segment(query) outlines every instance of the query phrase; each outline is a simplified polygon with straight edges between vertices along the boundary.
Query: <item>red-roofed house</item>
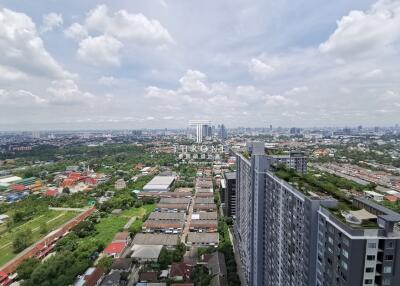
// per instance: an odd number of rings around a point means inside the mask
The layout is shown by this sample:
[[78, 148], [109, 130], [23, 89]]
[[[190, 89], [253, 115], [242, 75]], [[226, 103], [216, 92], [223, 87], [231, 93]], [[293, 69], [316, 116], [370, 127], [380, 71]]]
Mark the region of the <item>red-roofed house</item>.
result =
[[26, 186], [18, 184], [13, 185], [11, 187], [12, 191], [16, 191], [20, 192], [24, 191], [28, 189]]
[[0, 285], [3, 286], [7, 286], [11, 284], [12, 282], [12, 281], [7, 274], [8, 273], [6, 273], [2, 271], [0, 271]]
[[87, 177], [86, 179], [85, 177], [85, 184], [90, 185], [95, 185], [97, 184], [97, 180], [94, 178]]
[[44, 196], [55, 197], [56, 197], [60, 194], [59, 193], [56, 189], [48, 189], [44, 194]]
[[103, 276], [104, 272], [105, 271], [100, 268], [94, 268], [96, 269], [84, 278], [85, 280], [85, 286], [96, 286], [100, 284], [102, 276]]
[[125, 249], [126, 245], [125, 242], [112, 242], [104, 249], [104, 253], [109, 256], [111, 256], [115, 258], [119, 258], [122, 254]]

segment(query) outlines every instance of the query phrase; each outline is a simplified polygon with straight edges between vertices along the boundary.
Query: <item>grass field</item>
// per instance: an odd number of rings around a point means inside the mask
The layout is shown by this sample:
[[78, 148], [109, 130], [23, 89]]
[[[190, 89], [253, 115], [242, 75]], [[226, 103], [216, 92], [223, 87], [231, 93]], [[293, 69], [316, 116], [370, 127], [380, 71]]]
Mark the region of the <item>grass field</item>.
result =
[[145, 205], [139, 208], [132, 208], [124, 211], [118, 215], [110, 215], [106, 218], [102, 218], [100, 222], [96, 226], [97, 233], [93, 238], [98, 239], [105, 244], [109, 243], [117, 232], [121, 230], [131, 217], [136, 216], [140, 218], [144, 216], [144, 215], [153, 211], [156, 205], [152, 204], [150, 205]]
[[41, 234], [40, 229], [43, 224], [46, 224], [47, 229], [49, 233], [54, 230], [58, 228], [65, 223], [73, 218], [79, 214], [75, 212], [59, 211], [54, 211], [50, 210], [28, 221], [23, 224], [13, 228], [10, 230], [0, 235], [0, 266], [4, 264], [17, 255], [13, 250], [12, 244], [16, 233], [25, 229], [31, 228], [32, 232], [32, 243], [33, 243], [44, 237], [47, 234]]

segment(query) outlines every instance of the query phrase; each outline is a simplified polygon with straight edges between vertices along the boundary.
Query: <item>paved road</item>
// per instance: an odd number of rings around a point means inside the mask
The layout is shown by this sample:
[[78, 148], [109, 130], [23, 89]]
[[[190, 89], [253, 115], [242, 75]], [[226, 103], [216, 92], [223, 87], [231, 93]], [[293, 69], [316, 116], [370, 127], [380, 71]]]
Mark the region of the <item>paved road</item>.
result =
[[123, 228], [125, 230], [129, 229], [129, 228], [132, 224], [138, 217], [137, 216], [133, 216], [125, 225]]
[[185, 226], [182, 232], [181, 238], [181, 242], [185, 243], [186, 245], [186, 238], [189, 232], [189, 227], [191, 222], [191, 218], [193, 213], [194, 199], [194, 197], [192, 197], [192, 199], [190, 203], [189, 208], [188, 214], [186, 220]]
[[127, 286], [132, 286], [139, 281], [139, 272], [142, 266], [140, 266], [134, 265], [133, 269], [131, 271], [130, 278], [129, 276], [129, 281], [127, 282]]
[[71, 211], [82, 212], [87, 210], [89, 208], [70, 208], [54, 207], [49, 207], [50, 210], [61, 211]]

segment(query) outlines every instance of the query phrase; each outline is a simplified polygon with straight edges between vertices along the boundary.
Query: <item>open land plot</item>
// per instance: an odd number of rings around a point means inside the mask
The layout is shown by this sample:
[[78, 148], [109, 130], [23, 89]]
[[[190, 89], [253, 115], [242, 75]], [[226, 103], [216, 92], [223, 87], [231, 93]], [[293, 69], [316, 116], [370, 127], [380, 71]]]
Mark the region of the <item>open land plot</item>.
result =
[[139, 208], [132, 208], [125, 210], [119, 215], [110, 215], [104, 218], [101, 218], [100, 222], [96, 225], [96, 229], [97, 233], [94, 238], [99, 240], [103, 243], [106, 244], [110, 242], [116, 233], [122, 230], [124, 226], [132, 216], [137, 216], [137, 218], [141, 218], [145, 215], [153, 211], [155, 207], [154, 203], [149, 205], [145, 205]]
[[[10, 229], [10, 230], [0, 235], [0, 265], [3, 265], [18, 254], [13, 252], [13, 241], [17, 233], [27, 229], [31, 229], [32, 233], [31, 242], [32, 244], [44, 237], [49, 233], [57, 229], [64, 224], [79, 214], [75, 212], [63, 211], [59, 211], [49, 210], [20, 225]], [[45, 225], [47, 230], [47, 234], [42, 234], [40, 230], [42, 225]]]

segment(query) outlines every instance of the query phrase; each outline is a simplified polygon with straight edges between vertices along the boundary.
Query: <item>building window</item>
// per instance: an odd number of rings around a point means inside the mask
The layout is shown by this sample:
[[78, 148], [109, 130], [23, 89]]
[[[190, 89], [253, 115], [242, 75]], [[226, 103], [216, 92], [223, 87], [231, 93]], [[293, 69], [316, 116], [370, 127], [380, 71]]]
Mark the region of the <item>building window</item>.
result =
[[393, 255], [385, 255], [385, 260], [390, 261], [394, 260], [393, 259]]
[[370, 273], [374, 272], [374, 268], [372, 267], [367, 267], [365, 271], [366, 273]]
[[389, 278], [384, 278], [382, 282], [382, 285], [391, 285], [391, 279]]
[[388, 241], [387, 244], [387, 248], [394, 248], [394, 245], [393, 241]]
[[346, 271], [348, 268], [348, 266], [346, 262], [345, 261], [341, 261], [342, 268], [343, 267]]
[[374, 261], [375, 259], [375, 255], [367, 255], [367, 260], [370, 261]]
[[371, 279], [365, 279], [364, 282], [364, 284], [368, 285], [372, 285], [373, 284], [373, 280]]
[[392, 273], [392, 267], [390, 266], [385, 266], [383, 269], [383, 273]]
[[349, 244], [349, 239], [348, 239], [344, 237], [343, 239], [343, 243], [347, 246], [349, 246], [350, 242]]
[[344, 257], [348, 258], [348, 252], [344, 249], [342, 249], [342, 253]]
[[368, 248], [376, 248], [376, 243], [368, 243]]
[[333, 240], [330, 236], [328, 239], [329, 243], [333, 244]]

